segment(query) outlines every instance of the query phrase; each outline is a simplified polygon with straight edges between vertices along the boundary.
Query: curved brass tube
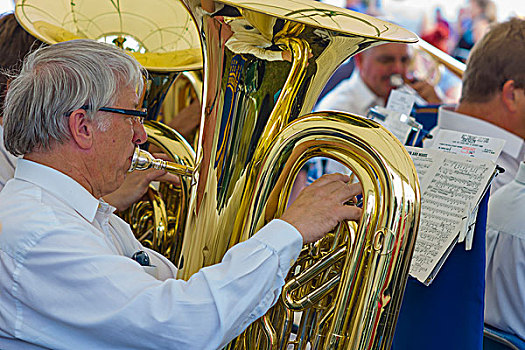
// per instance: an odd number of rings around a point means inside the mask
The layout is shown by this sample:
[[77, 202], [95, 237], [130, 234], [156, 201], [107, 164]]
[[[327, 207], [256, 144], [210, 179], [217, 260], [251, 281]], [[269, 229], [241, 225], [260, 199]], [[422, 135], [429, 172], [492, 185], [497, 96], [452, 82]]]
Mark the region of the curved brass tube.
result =
[[[399, 141], [378, 124], [360, 117], [341, 113], [323, 112], [304, 116], [293, 122], [276, 137], [261, 161], [261, 168], [253, 193], [246, 200], [250, 205], [244, 224], [244, 237], [262, 225], [261, 217], [268, 219], [281, 214], [286, 207], [287, 198], [295, 174], [309, 157], [325, 156], [339, 161], [350, 168], [358, 177], [363, 187], [363, 216], [356, 233], [356, 240], [352, 245], [350, 239], [344, 235], [329, 236], [323, 245], [330, 250], [335, 246], [342, 247], [332, 251], [314, 255], [337, 254], [347, 249], [349, 253], [343, 261], [337, 256], [314, 259], [307, 249], [291, 269], [287, 284], [284, 288], [283, 300], [276, 308], [284, 308], [292, 304], [293, 308], [302, 309], [310, 304], [323, 305], [323, 299], [338, 300], [331, 308], [314, 307], [317, 311], [316, 322], [308, 327], [317, 330], [322, 337], [323, 349], [387, 349], [394, 329], [388, 326], [394, 324], [402, 299], [402, 292], [407, 276], [419, 220], [419, 200], [420, 196], [417, 177], [412, 161]], [[296, 288], [302, 289], [303, 295], [307, 296], [303, 305], [294, 305], [293, 295]], [[314, 272], [318, 264], [333, 267], [332, 271], [315, 276]], [[272, 320], [275, 329], [282, 329], [281, 321]], [[313, 283], [307, 281], [314, 277], [318, 279]], [[324, 291], [317, 290], [324, 284]], [[321, 324], [321, 319], [326, 319], [325, 324]], [[311, 289], [312, 294], [304, 292]]]
[[430, 55], [434, 59], [441, 64], [442, 64], [449, 70], [457, 76], [457, 77], [462, 78], [464, 72], [467, 66], [462, 62], [455, 59], [446, 53], [425, 41], [421, 39], [414, 45], [416, 45], [422, 50]]

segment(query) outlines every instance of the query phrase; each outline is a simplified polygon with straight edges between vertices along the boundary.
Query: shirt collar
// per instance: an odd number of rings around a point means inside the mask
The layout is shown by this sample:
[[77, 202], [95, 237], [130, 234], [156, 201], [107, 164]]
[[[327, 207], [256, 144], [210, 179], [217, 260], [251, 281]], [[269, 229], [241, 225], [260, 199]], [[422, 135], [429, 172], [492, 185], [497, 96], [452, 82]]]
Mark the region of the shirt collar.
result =
[[483, 120], [463, 114], [454, 111], [454, 106], [449, 105], [447, 106], [440, 106], [438, 114], [438, 125], [440, 129], [454, 130], [471, 134], [498, 138], [506, 140], [502, 151], [517, 159], [525, 145], [524, 140], [520, 137], [505, 130], [493, 124]]
[[525, 162], [522, 161], [520, 164], [518, 171], [516, 175], [515, 180], [520, 183], [525, 184]]
[[104, 207], [103, 202], [97, 199], [75, 180], [61, 172], [47, 166], [25, 159], [19, 159], [16, 168], [14, 178], [33, 183], [61, 200], [70, 206], [82, 216], [91, 223], [94, 219], [99, 206]]
[[356, 68], [351, 75], [349, 79], [349, 84], [355, 87], [352, 91], [357, 95], [353, 97], [360, 110], [367, 110], [374, 106], [378, 105], [382, 107], [385, 106], [385, 100], [375, 94], [366, 84], [361, 78], [359, 70]]

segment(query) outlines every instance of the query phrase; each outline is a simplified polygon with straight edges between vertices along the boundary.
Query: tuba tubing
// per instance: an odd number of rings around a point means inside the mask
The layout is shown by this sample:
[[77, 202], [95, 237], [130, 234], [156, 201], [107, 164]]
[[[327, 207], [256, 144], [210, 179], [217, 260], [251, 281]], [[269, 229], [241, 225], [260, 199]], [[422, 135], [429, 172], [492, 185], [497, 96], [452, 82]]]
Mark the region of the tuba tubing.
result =
[[[420, 196], [417, 174], [410, 157], [402, 145], [391, 133], [375, 122], [344, 113], [322, 112], [304, 116], [293, 122], [278, 135], [263, 158], [260, 175], [256, 181], [255, 190], [249, 200], [253, 203], [245, 221], [246, 232], [258, 229], [263, 223], [260, 218], [279, 217], [286, 207], [286, 199], [293, 182], [294, 174], [312, 155], [329, 157], [339, 161], [350, 168], [360, 181], [363, 188], [363, 216], [356, 230], [355, 242], [349, 237], [336, 237], [327, 245], [340, 247], [326, 252], [322, 259], [303, 270], [302, 262], [310, 253], [306, 249], [291, 270], [283, 289], [282, 302], [276, 307], [285, 307], [294, 311], [313, 307], [321, 314], [326, 323], [316, 322], [309, 327], [319, 330], [314, 336], [324, 340], [320, 349], [389, 349], [402, 299], [419, 222]], [[324, 268], [344, 259], [342, 267], [335, 276], [328, 274], [312, 288], [306, 281], [321, 275]], [[335, 301], [327, 312], [323, 314], [319, 301], [331, 290]], [[284, 326], [280, 323], [289, 323], [294, 320], [276, 320], [268, 315], [273, 328], [265, 332], [268, 336]], [[299, 289], [308, 290], [308, 294], [297, 303], [294, 292]], [[257, 332], [252, 328], [249, 337], [257, 338]], [[276, 336], [281, 340], [284, 333]]]

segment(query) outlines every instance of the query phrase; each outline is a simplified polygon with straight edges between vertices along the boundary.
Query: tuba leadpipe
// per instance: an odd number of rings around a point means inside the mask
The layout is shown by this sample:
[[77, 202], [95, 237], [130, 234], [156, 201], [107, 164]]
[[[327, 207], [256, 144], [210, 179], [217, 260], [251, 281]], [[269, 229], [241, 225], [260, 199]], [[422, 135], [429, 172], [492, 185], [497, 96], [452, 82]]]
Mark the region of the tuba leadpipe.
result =
[[142, 150], [137, 146], [136, 146], [128, 172], [139, 170], [155, 169], [162, 170], [181, 176], [192, 176], [194, 172], [194, 169], [188, 166], [186, 166], [173, 162], [167, 161], [153, 157], [148, 151]]

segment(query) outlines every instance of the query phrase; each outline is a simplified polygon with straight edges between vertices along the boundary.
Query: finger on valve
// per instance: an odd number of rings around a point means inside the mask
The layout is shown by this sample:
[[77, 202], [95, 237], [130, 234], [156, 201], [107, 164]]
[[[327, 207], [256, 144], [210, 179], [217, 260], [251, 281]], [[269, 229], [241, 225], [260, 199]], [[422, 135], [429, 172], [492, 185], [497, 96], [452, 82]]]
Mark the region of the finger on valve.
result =
[[361, 216], [362, 210], [355, 206], [351, 206], [344, 204], [361, 193], [361, 187], [359, 183], [348, 184], [349, 177], [341, 174], [331, 174], [323, 176], [302, 191], [297, 198], [283, 214], [281, 219], [293, 225], [300, 233], [303, 237], [303, 243], [311, 243], [321, 238], [338, 224], [341, 220], [350, 220], [357, 221]]

